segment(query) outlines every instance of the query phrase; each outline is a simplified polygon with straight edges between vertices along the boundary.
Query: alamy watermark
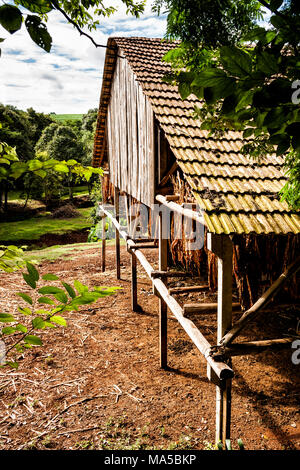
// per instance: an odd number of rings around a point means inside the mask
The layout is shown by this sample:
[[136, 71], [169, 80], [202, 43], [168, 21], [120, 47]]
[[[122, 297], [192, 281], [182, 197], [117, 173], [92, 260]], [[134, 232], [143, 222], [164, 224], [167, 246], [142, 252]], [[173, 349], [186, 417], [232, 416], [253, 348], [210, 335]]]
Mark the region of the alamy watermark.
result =
[[300, 80], [294, 80], [292, 84], [292, 89], [296, 89], [295, 90], [292, 94], [292, 103], [296, 105], [300, 104]]
[[295, 365], [299, 365], [300, 363], [300, 339], [296, 339], [298, 340], [293, 341], [292, 346], [293, 350], [294, 348], [295, 350], [292, 355], [292, 363]]
[[6, 348], [5, 344], [1, 339], [0, 342], [0, 366], [5, 364], [6, 362]]
[[[204, 221], [201, 209], [197, 204], [193, 204], [185, 203], [181, 208], [193, 211], [198, 220], [195, 220], [188, 216], [179, 213], [161, 204], [153, 204], [151, 207], [151, 213], [147, 206], [143, 204], [132, 204], [126, 207], [126, 197], [119, 196], [119, 214], [115, 214], [115, 206], [108, 204], [103, 205], [103, 208], [111, 213], [114, 218], [118, 215], [120, 226], [129, 234], [132, 239], [139, 239], [148, 238], [157, 239], [159, 230], [161, 230], [161, 235], [163, 239], [181, 239], [185, 241], [187, 250], [199, 250], [203, 248], [204, 244]], [[114, 227], [109, 227], [106, 233], [106, 238], [114, 238], [115, 232]], [[97, 235], [100, 240], [102, 237], [101, 228], [99, 227]], [[100, 217], [104, 215], [101, 211], [101, 206], [96, 213]], [[161, 229], [158, 228], [161, 222]]]

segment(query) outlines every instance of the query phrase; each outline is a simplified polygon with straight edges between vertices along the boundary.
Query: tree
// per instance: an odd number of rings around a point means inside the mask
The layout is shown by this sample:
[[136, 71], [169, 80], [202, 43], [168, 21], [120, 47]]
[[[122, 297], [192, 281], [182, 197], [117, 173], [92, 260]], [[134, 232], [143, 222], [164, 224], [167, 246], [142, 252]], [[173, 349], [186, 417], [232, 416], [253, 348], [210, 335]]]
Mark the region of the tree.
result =
[[53, 122], [53, 120], [50, 115], [47, 115], [43, 113], [37, 112], [32, 108], [28, 108], [30, 109], [27, 109], [27, 114], [29, 122], [32, 128], [32, 135], [34, 146], [40, 138], [43, 130]]
[[[35, 145], [41, 134], [44, 127], [50, 124], [53, 120], [48, 116], [42, 113], [38, 113], [31, 108], [26, 112], [9, 105], [5, 106], [0, 103], [0, 119], [1, 123], [0, 130], [0, 142], [5, 142], [8, 147], [13, 147], [18, 155], [18, 165], [12, 165], [24, 168], [24, 174], [29, 165], [22, 164], [35, 159]], [[7, 175], [7, 181], [1, 180], [0, 197], [0, 207], [4, 198], [4, 207], [7, 208], [7, 201], [8, 191], [15, 187], [19, 189], [23, 189], [25, 183], [29, 178], [31, 182], [34, 178], [34, 174], [20, 175], [16, 178], [10, 177], [9, 168], [2, 165], [2, 172], [6, 171]], [[21, 179], [19, 176], [25, 176]]]
[[61, 173], [65, 173], [67, 178], [67, 183], [69, 190], [69, 197], [71, 201], [73, 199], [73, 195], [74, 177], [77, 177], [81, 179], [84, 178], [88, 182], [89, 182], [93, 174], [103, 175], [103, 170], [100, 168], [94, 168], [90, 166], [84, 166], [79, 162], [73, 159], [71, 159], [66, 161], [58, 162], [54, 165], [53, 170]]
[[168, 14], [167, 25], [167, 34], [168, 38], [175, 39], [180, 38], [181, 40], [197, 47], [201, 43], [207, 47], [217, 47], [221, 45], [236, 43], [246, 34], [251, 30], [255, 21], [260, 18], [259, 5], [257, 0], [238, 1], [226, 0], [161, 0], [154, 1], [154, 9], [159, 12], [163, 6], [167, 7]]
[[[11, 35], [22, 28], [23, 23], [24, 24], [32, 40], [39, 46], [43, 48], [46, 52], [50, 52], [52, 44], [52, 38], [48, 31], [45, 23], [48, 15], [55, 11], [59, 11], [67, 21], [75, 27], [81, 35], [88, 37], [96, 47], [107, 47], [96, 43], [94, 39], [82, 29], [86, 26], [89, 31], [96, 30], [100, 20], [95, 18], [110, 16], [118, 10], [112, 6], [105, 6], [103, 0], [14, 0], [13, 4], [5, 4], [0, 7], [0, 23]], [[145, 0], [121, 0], [123, 4], [127, 7], [127, 13], [137, 16], [144, 11]], [[21, 5], [25, 10], [19, 8]]]
[[35, 151], [38, 152], [44, 151], [48, 149], [48, 146], [54, 137], [55, 134], [60, 125], [56, 122], [53, 122], [44, 128], [42, 132], [40, 137], [35, 146]]
[[13, 176], [13, 164], [19, 161], [14, 148], [10, 147], [8, 144], [0, 142], [0, 209], [3, 203], [4, 198], [4, 209], [7, 210], [8, 198], [8, 193], [11, 183]]
[[98, 112], [98, 108], [90, 109], [87, 113], [82, 116], [81, 129], [81, 140], [85, 150], [85, 155], [82, 161], [82, 163], [86, 165], [90, 165], [92, 161], [92, 157], [94, 144], [94, 138], [96, 127], [97, 118]]
[[81, 127], [83, 131], [95, 132], [95, 127], [97, 119], [98, 111], [97, 107], [92, 109], [89, 109], [87, 113], [82, 116], [82, 122]]
[[[4, 198], [4, 210], [6, 211], [8, 207], [8, 191], [13, 187], [16, 180], [20, 179], [20, 177], [29, 177], [31, 181], [39, 179], [39, 187], [41, 187], [41, 180], [44, 180], [48, 173], [58, 162], [57, 160], [39, 160], [38, 158], [32, 159], [26, 162], [20, 161], [16, 153], [16, 149], [10, 146], [6, 143], [0, 141], [0, 208], [2, 207]], [[26, 204], [29, 196], [28, 196], [26, 202]]]
[[80, 162], [84, 156], [84, 148], [80, 138], [81, 136], [78, 137], [71, 126], [64, 125], [56, 123], [53, 123], [44, 129], [39, 140], [36, 145], [36, 152], [46, 151], [49, 157], [58, 160], [71, 159], [75, 159]]
[[[288, 182], [280, 193], [294, 209], [300, 208], [300, 111], [299, 106], [300, 70], [299, 51], [300, 29], [300, 3], [296, 0], [257, 0], [253, 1], [217, 0], [211, 2], [182, 0], [158, 0], [155, 6], [158, 11], [165, 4], [168, 9], [168, 20], [167, 37], [172, 39], [176, 37], [184, 40], [178, 50], [173, 50], [164, 58], [173, 64], [174, 72], [167, 80], [177, 84], [183, 99], [193, 93], [204, 103], [201, 109], [196, 109], [196, 115], [203, 120], [202, 128], [215, 132], [223, 132], [229, 129], [242, 131], [244, 138], [249, 138], [242, 151], [254, 158], [260, 158], [269, 153], [276, 153], [284, 156], [288, 178]], [[264, 18], [266, 26], [259, 25], [258, 21], [263, 13], [267, 13]], [[193, 20], [196, 16], [198, 27], [193, 28]]]
[[30, 122], [26, 113], [10, 105], [6, 106], [0, 103], [0, 121], [2, 125], [0, 129], [0, 141], [5, 142], [9, 145], [16, 148], [18, 153], [23, 161], [27, 161], [34, 157], [33, 130]]

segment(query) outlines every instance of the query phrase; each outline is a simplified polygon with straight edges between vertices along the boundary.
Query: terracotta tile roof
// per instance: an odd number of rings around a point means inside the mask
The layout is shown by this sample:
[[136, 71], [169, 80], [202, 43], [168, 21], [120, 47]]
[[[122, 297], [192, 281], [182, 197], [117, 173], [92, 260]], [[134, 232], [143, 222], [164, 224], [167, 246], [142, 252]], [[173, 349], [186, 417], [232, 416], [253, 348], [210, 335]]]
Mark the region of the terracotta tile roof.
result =
[[106, 58], [97, 129], [95, 140], [94, 165], [101, 164], [105, 125], [106, 111], [117, 52], [126, 57], [144, 92], [148, 97], [156, 117], [164, 132], [177, 161], [194, 193], [195, 198], [203, 210], [208, 230], [214, 233], [270, 233], [283, 234], [300, 232], [300, 214], [290, 210], [287, 204], [279, 201], [278, 192], [286, 181], [283, 171], [283, 158], [275, 155], [268, 156], [258, 164], [241, 153], [243, 142], [242, 134], [235, 132], [229, 132], [221, 138], [215, 138], [208, 135], [208, 131], [200, 130], [200, 122], [191, 117], [194, 105], [202, 105], [194, 95], [183, 101], [178, 93], [176, 88], [161, 81], [162, 77], [170, 68], [161, 59], [170, 48], [176, 47], [177, 43], [169, 43], [160, 39], [138, 38], [111, 38], [108, 42], [109, 47]]

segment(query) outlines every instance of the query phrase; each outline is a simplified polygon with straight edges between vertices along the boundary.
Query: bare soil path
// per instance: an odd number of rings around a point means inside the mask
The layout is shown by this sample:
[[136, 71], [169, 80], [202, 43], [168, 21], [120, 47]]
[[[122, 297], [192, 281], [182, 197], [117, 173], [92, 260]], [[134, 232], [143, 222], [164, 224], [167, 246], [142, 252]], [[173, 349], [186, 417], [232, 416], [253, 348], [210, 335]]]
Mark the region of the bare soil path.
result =
[[[114, 247], [107, 247], [107, 272], [101, 273], [99, 250], [92, 246], [90, 250], [78, 252], [67, 260], [60, 258], [52, 262], [44, 261], [40, 267], [42, 273], [55, 273], [71, 283], [75, 278], [88, 285], [122, 286], [122, 290], [112, 297], [101, 299], [95, 304], [83, 306], [79, 312], [67, 314], [68, 327], [41, 331], [44, 347], [32, 349], [19, 359], [19, 370], [0, 369], [0, 449], [164, 449], [181, 448], [204, 449], [214, 442], [215, 416], [215, 387], [206, 379], [206, 363], [173, 317], [169, 316], [169, 371], [159, 369], [158, 344], [158, 300], [153, 295], [149, 280], [139, 265], [138, 299], [142, 311], [133, 314], [130, 307], [130, 258], [122, 246], [122, 281], [116, 282]], [[233, 384], [232, 444], [234, 448], [239, 437], [243, 440], [246, 449], [300, 449], [299, 396], [299, 365], [294, 365], [291, 360], [292, 351], [234, 358], [233, 365], [236, 375]], [[1, 274], [0, 291], [0, 311], [12, 311], [19, 303], [13, 292], [26, 289], [20, 273]], [[287, 314], [277, 319], [269, 331], [269, 336], [282, 334], [295, 327], [296, 316]], [[201, 330], [212, 342], [215, 335], [215, 315], [206, 315], [201, 321]], [[247, 339], [260, 334], [268, 338], [263, 321], [252, 327]], [[211, 300], [215, 295], [197, 294], [197, 300]], [[191, 295], [184, 298], [185, 302], [192, 299]]]

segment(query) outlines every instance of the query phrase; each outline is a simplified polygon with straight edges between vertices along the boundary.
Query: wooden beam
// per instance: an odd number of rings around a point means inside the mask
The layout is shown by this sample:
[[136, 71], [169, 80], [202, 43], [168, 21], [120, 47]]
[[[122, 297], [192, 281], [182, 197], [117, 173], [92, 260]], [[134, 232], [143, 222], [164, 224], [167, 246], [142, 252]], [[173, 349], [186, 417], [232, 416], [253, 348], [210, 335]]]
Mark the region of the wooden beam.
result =
[[191, 274], [183, 271], [168, 271], [154, 270], [151, 272], [151, 276], [154, 280], [156, 278], [160, 278], [164, 279], [165, 278], [184, 277], [190, 277]]
[[130, 238], [129, 234], [128, 234], [116, 219], [117, 218], [114, 218], [110, 212], [105, 209], [103, 205], [100, 204], [99, 207], [103, 214], [109, 218], [112, 222], [122, 238], [127, 242]]
[[[207, 340], [192, 321], [184, 317], [182, 308], [174, 298], [174, 297], [170, 295], [167, 288], [161, 279], [155, 278], [152, 281], [154, 286], [167, 304], [168, 307], [194, 343], [197, 348], [202, 354], [219, 379], [224, 379], [233, 377], [233, 371], [228, 365], [221, 361], [216, 361], [209, 355], [211, 346]], [[135, 253], [137, 258], [140, 262], [148, 275], [151, 279], [151, 273], [154, 271], [151, 265], [148, 261], [145, 256], [140, 250], [136, 250]]]
[[207, 285], [192, 285], [194, 286], [189, 286], [175, 287], [169, 288], [169, 293], [174, 295], [175, 294], [192, 293], [196, 292], [200, 292], [209, 290], [209, 286]]
[[170, 194], [173, 190], [174, 188], [171, 186], [166, 186], [162, 188], [156, 188], [156, 194], [166, 195]]
[[[152, 282], [154, 286], [163, 298], [170, 310], [194, 343], [197, 348], [202, 354], [218, 378], [222, 380], [224, 379], [233, 377], [233, 371], [228, 365], [221, 361], [215, 361], [210, 355], [211, 345], [192, 321], [183, 316], [183, 310], [176, 300], [169, 293], [167, 288], [160, 278], [152, 277], [152, 273], [155, 271], [144, 255], [140, 250], [136, 249], [135, 251], [135, 255], [142, 265]], [[120, 225], [112, 215], [102, 207], [103, 212], [111, 219], [116, 228], [120, 227]], [[127, 233], [125, 240], [126, 240], [128, 248], [130, 249], [130, 245], [135, 243], [130, 239]], [[167, 272], [167, 273], [169, 277], [169, 272]]]
[[170, 195], [166, 195], [165, 197], [166, 201], [169, 201], [167, 202], [171, 201], [175, 202], [179, 200], [180, 198], [179, 194], [172, 194]]
[[[183, 306], [184, 316], [187, 316], [197, 314], [201, 314], [217, 312], [218, 310], [218, 303], [189, 303], [191, 304], [186, 304]], [[232, 303], [232, 310], [235, 310], [240, 311], [241, 307], [239, 303]]]
[[[119, 231], [116, 227], [115, 229], [115, 233], [116, 239], [115, 238], [116, 258], [116, 269], [117, 279], [120, 279], [121, 275], [120, 270], [120, 236]], [[114, 198], [115, 206], [116, 220], [119, 224], [119, 213], [120, 209], [119, 204], [119, 190], [116, 186], [114, 189]]]
[[139, 311], [138, 310], [137, 293], [137, 261], [134, 252], [131, 252], [131, 302], [132, 310], [135, 312]]
[[271, 302], [273, 298], [278, 292], [282, 288], [283, 284], [297, 272], [300, 268], [300, 255], [294, 262], [289, 265], [285, 272], [281, 274], [278, 278], [255, 304], [242, 315], [242, 316], [236, 323], [232, 329], [224, 334], [221, 341], [224, 346], [228, 345], [237, 337], [239, 333], [250, 321], [254, 320], [261, 311]]
[[[161, 296], [159, 299], [159, 340], [160, 360], [160, 364], [161, 368], [166, 369], [167, 367], [167, 325], [167, 304]], [[159, 219], [159, 270], [163, 271], [167, 271], [168, 263], [168, 240], [163, 238], [163, 218], [160, 212]], [[167, 278], [165, 278], [165, 284], [167, 284]]]
[[156, 200], [165, 206], [168, 207], [171, 211], [176, 212], [186, 217], [194, 220], [198, 222], [203, 225], [205, 224], [204, 218], [199, 212], [188, 209], [183, 207], [175, 202], [171, 201], [168, 201], [165, 196], [161, 195], [156, 195]]
[[164, 177], [162, 179], [159, 184], [159, 189], [165, 186], [167, 183], [171, 175], [177, 170], [178, 166], [178, 165], [177, 161], [175, 161]]
[[106, 266], [106, 229], [105, 231], [106, 225], [106, 217], [103, 217], [102, 220], [102, 272], [105, 272]]
[[[218, 296], [217, 319], [217, 340], [219, 344], [225, 333], [232, 327], [232, 253], [233, 255], [232, 243], [228, 235], [220, 235], [208, 234], [207, 239], [207, 246], [218, 258]], [[224, 381], [221, 385], [216, 387], [216, 442], [221, 441], [225, 446], [225, 441], [230, 438], [231, 412], [231, 378]]]
[[[132, 238], [132, 240], [135, 244], [142, 243], [151, 243], [155, 242], [155, 239], [149, 238], [136, 238], [138, 239]], [[157, 245], [158, 247], [158, 244]]]
[[226, 347], [221, 346], [220, 349], [216, 348], [215, 352], [212, 353], [212, 357], [216, 359], [224, 360], [224, 357], [239, 356], [247, 355], [256, 354], [266, 351], [266, 350], [279, 351], [283, 349], [290, 348], [294, 340], [295, 342], [295, 337], [289, 337], [285, 338], [264, 340], [238, 343], [234, 343]]
[[135, 243], [135, 244], [136, 245], [131, 247], [132, 250], [137, 249], [158, 249], [159, 247], [159, 246], [152, 243], [138, 243], [140, 244]]

